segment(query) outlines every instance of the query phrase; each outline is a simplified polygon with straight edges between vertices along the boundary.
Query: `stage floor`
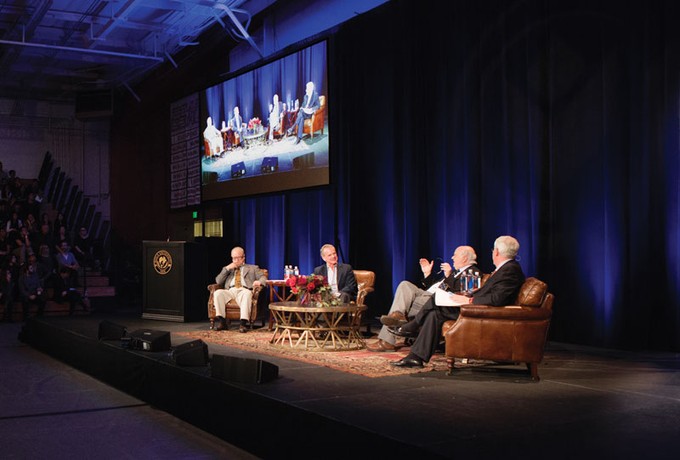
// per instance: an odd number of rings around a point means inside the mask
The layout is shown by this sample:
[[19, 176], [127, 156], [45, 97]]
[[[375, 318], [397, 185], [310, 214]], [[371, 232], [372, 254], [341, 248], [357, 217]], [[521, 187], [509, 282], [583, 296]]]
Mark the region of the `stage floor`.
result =
[[[82, 443], [99, 443], [89, 430], [108, 436], [110, 453], [101, 453], [100, 458], [120, 458], [121, 450], [128, 449], [130, 458], [140, 458], [132, 452], [136, 443], [134, 427], [145, 432], [153, 426], [157, 430], [145, 434], [157, 440], [145, 447], [144, 456], [157, 457], [172, 449], [175, 458], [248, 456], [240, 448], [264, 458], [276, 451], [334, 458], [333, 445], [355, 443], [359, 458], [369, 456], [375, 446], [410, 456], [495, 458], [499, 456], [530, 458], [572, 458], [601, 455], [607, 458], [676, 458], [677, 428], [680, 424], [680, 363], [675, 353], [633, 353], [556, 343], [548, 344], [549, 359], [539, 367], [540, 383], [534, 383], [516, 368], [470, 368], [448, 377], [443, 371], [377, 378], [369, 378], [311, 364], [263, 355], [227, 346], [208, 344], [210, 353], [265, 360], [279, 366], [279, 379], [263, 384], [237, 384], [233, 386], [253, 396], [252, 412], [219, 415], [225, 419], [254, 420], [253, 429], [262, 429], [261, 441], [268, 449], [231, 439], [221, 440], [143, 403], [63, 365], [19, 342], [14, 335], [21, 329], [17, 324], [0, 324], [3, 347], [3, 361], [12, 363], [8, 368], [3, 365], [0, 435], [16, 458], [33, 457], [51, 443], [35, 444], [35, 424], [49, 437], [58, 438], [61, 451], [83, 451]], [[102, 314], [72, 318], [45, 318], [50, 324], [77, 334], [96, 338], [99, 323], [104, 319], [126, 326], [128, 330], [147, 329], [170, 331], [173, 347], [189, 340], [172, 333], [208, 330], [208, 322], [184, 323], [144, 320], [133, 312]], [[338, 439], [316, 440], [323, 432], [305, 426], [306, 413], [313, 424], [322, 419], [332, 434], [336, 423]], [[268, 420], [268, 409], [280, 404], [288, 407], [294, 420]], [[120, 430], [117, 423], [102, 419], [113, 413], [125, 414], [129, 430]], [[304, 453], [305, 445], [328, 445], [328, 452]], [[291, 439], [291, 423], [304, 430]], [[346, 436], [348, 425], [357, 431]], [[124, 446], [115, 446], [117, 435]], [[17, 421], [26, 426], [17, 429]], [[183, 439], [175, 438], [179, 430]]]

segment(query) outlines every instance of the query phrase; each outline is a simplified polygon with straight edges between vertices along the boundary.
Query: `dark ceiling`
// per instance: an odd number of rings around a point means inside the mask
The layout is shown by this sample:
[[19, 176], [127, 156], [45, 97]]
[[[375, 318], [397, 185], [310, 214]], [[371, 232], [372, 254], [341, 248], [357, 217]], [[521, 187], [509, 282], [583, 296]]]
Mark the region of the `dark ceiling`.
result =
[[249, 40], [248, 27], [252, 17], [275, 2], [275, 0], [131, 0], [106, 1], [97, 0], [0, 0], [0, 97], [23, 99], [71, 100], [78, 94], [122, 88], [132, 90], [131, 86], [162, 63], [177, 65], [173, 57], [188, 47], [196, 46], [202, 33], [213, 27], [222, 27], [236, 41]]

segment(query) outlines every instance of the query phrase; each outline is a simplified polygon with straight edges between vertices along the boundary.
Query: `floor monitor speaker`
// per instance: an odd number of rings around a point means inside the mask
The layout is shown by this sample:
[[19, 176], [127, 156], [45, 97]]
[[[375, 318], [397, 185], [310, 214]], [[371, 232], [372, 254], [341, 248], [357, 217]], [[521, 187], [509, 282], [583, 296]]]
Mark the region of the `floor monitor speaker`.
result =
[[265, 383], [278, 378], [278, 366], [259, 359], [244, 358], [213, 354], [211, 362], [211, 373], [212, 377], [229, 382], [246, 383]]
[[199, 339], [179, 345], [173, 349], [171, 356], [174, 363], [180, 366], [206, 366], [208, 363], [208, 347], [206, 343]]
[[151, 351], [168, 351], [171, 347], [170, 332], [147, 329], [140, 329], [129, 334], [130, 338], [128, 348], [136, 350]]
[[99, 322], [98, 333], [98, 340], [119, 340], [125, 337], [127, 332], [126, 327], [112, 322], [107, 320]]

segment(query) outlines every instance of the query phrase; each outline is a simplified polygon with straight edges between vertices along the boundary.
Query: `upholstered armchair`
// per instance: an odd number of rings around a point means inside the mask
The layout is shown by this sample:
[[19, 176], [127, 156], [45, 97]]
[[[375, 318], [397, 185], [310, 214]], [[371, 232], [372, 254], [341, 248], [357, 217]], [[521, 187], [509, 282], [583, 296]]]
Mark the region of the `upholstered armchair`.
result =
[[326, 110], [326, 96], [320, 95], [319, 98], [320, 107], [316, 110], [312, 116], [304, 121], [303, 133], [310, 134], [310, 137], [313, 138], [316, 131], [320, 131], [323, 136]]
[[448, 321], [443, 325], [442, 332], [445, 339], [445, 353], [450, 376], [454, 370], [454, 358], [466, 358], [515, 363], [525, 363], [534, 381], [539, 381], [538, 364], [542, 361], [551, 317], [554, 298], [553, 294], [548, 292], [547, 284], [535, 278], [531, 277], [526, 279], [513, 306], [498, 307], [479, 305], [462, 306], [459, 318], [455, 321]]
[[[207, 306], [208, 313], [208, 317], [210, 321], [210, 330], [214, 329], [214, 326], [216, 314], [214, 303], [214, 291], [224, 288], [219, 284], [210, 284], [207, 288], [210, 293]], [[253, 322], [257, 319], [258, 309], [258, 299], [262, 289], [266, 287], [265, 285], [257, 287], [254, 287], [252, 291], [252, 300], [251, 311], [249, 321], [250, 326], [252, 329]], [[240, 318], [240, 308], [233, 299], [226, 306], [226, 314], [227, 330], [232, 319], [238, 321]], [[268, 269], [261, 269], [266, 277], [268, 278]]]
[[[358, 290], [355, 304], [361, 306], [365, 305], [365, 299], [368, 294], [374, 291], [375, 278], [375, 274], [373, 271], [363, 270], [353, 270], [357, 284]], [[366, 317], [362, 317], [361, 325], [367, 327], [367, 331], [370, 335], [370, 322]], [[363, 315], [363, 312], [359, 313]]]
[[365, 299], [366, 295], [374, 291], [375, 275], [374, 271], [362, 270], [353, 270], [357, 284], [358, 290], [356, 302], [357, 305], [361, 306], [365, 305]]

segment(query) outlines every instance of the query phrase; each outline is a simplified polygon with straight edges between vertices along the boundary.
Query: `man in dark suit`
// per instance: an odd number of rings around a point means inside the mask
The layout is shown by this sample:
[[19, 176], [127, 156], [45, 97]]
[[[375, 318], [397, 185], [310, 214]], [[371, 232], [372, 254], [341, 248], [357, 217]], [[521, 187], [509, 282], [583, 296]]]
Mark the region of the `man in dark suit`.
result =
[[458, 246], [452, 255], [453, 267], [448, 263], [442, 263], [440, 267], [445, 279], [433, 272], [434, 261], [423, 259], [419, 261], [424, 278], [421, 282], [420, 287], [408, 281], [402, 281], [397, 288], [392, 305], [387, 315], [383, 315], [380, 319], [383, 326], [378, 336], [378, 340], [375, 344], [371, 344], [366, 347], [372, 351], [396, 351], [396, 337], [388, 329], [408, 322], [408, 318], [415, 318], [422, 310], [426, 306], [434, 307], [433, 297], [437, 289], [444, 289], [449, 292], [461, 292], [461, 276], [468, 273], [479, 274], [480, 270], [476, 263], [476, 254], [473, 248], [469, 246]]
[[319, 96], [315, 89], [314, 83], [310, 81], [306, 85], [306, 91], [294, 125], [297, 129], [295, 144], [299, 143], [303, 135], [304, 121], [312, 117], [312, 116], [320, 107]]
[[321, 247], [320, 252], [321, 256], [325, 263], [315, 268], [313, 272], [316, 275], [321, 275], [327, 278], [328, 282], [332, 289], [334, 295], [339, 298], [344, 304], [357, 299], [357, 284], [352, 267], [348, 264], [339, 264], [336, 250], [334, 246], [327, 243]]
[[231, 300], [235, 300], [240, 309], [240, 321], [239, 332], [243, 333], [247, 332], [247, 327], [251, 312], [253, 287], [260, 286], [266, 284], [267, 278], [259, 266], [245, 263], [245, 253], [242, 247], [234, 247], [231, 251], [231, 263], [223, 267], [221, 271], [215, 278], [215, 282], [224, 287], [215, 291], [213, 297], [216, 314], [216, 330], [223, 330], [226, 326], [226, 304]]
[[[503, 306], [508, 305], [515, 301], [517, 295], [525, 279], [524, 274], [519, 264], [515, 259], [519, 250], [519, 242], [511, 236], [499, 236], [494, 243], [493, 254], [493, 262], [496, 268], [483, 286], [469, 297], [458, 294], [451, 294], [450, 296], [454, 304], [460, 305], [471, 304], [495, 306]], [[420, 326], [420, 332], [408, 355], [404, 358], [391, 364], [398, 367], [422, 367], [424, 362], [428, 362], [434, 353], [441, 338], [441, 327], [446, 320], [457, 319], [457, 314], [451, 311], [451, 307], [434, 307], [425, 309], [412, 321], [392, 330], [397, 335], [405, 336], [414, 335]]]

